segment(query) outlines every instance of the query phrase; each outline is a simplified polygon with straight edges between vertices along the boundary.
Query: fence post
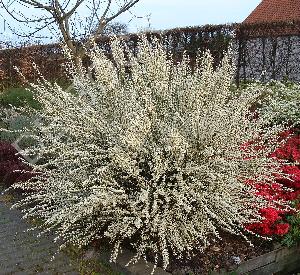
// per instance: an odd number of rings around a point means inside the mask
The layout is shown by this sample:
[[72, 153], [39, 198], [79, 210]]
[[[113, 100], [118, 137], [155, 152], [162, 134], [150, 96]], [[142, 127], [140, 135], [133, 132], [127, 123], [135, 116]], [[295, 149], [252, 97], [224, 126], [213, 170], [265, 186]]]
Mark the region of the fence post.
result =
[[272, 75], [272, 79], [275, 80], [276, 78], [276, 62], [277, 48], [277, 44], [278, 46], [277, 39], [278, 39], [276, 36], [272, 42], [272, 46], [271, 61]]
[[244, 79], [245, 77], [245, 45], [246, 39], [243, 33], [239, 29], [239, 34], [237, 35], [238, 45], [238, 58], [237, 62], [236, 79], [236, 84], [238, 88], [240, 86], [241, 78], [241, 70], [243, 65], [243, 69]]
[[266, 66], [266, 60], [265, 51], [266, 45], [266, 41], [265, 37], [262, 37], [262, 72], [263, 70], [262, 76], [262, 80], [264, 83], [266, 76], [266, 74], [264, 73]]

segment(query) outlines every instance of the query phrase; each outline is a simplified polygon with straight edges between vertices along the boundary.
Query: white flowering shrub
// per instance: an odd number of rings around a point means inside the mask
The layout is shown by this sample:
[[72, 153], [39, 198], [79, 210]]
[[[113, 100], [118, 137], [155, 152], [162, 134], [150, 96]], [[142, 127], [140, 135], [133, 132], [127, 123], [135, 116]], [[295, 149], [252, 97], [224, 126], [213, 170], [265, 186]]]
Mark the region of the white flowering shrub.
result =
[[274, 81], [266, 85], [266, 92], [260, 103], [261, 107], [259, 111], [261, 116], [262, 116], [271, 123], [288, 123], [293, 124], [300, 125], [300, 88], [299, 84], [295, 83], [283, 83], [278, 81]]
[[[52, 229], [65, 241], [81, 246], [89, 244], [93, 239], [108, 238], [114, 246], [112, 260], [116, 259], [124, 241], [130, 240], [136, 252], [134, 261], [150, 252], [162, 257], [164, 269], [168, 265], [170, 254], [180, 256], [197, 246], [203, 248], [223, 230], [244, 236], [243, 224], [259, 219], [258, 210], [267, 204], [264, 199], [255, 196], [251, 186], [245, 184], [245, 179], [272, 180], [277, 163], [266, 156], [274, 149], [276, 132], [280, 131], [279, 127], [264, 129], [264, 120], [252, 119], [248, 109], [260, 94], [259, 89], [249, 87], [238, 97], [232, 96], [230, 89], [234, 70], [227, 55], [220, 66], [214, 70], [212, 56], [208, 53], [198, 59], [196, 68], [192, 72], [187, 57], [176, 65], [168, 58], [168, 54], [158, 42], [150, 43], [141, 38], [137, 51], [133, 53], [125, 49], [121, 41], [112, 42], [112, 59], [108, 59], [102, 51], [95, 49], [91, 54], [91, 67], [92, 75], [84, 72], [73, 74], [74, 84], [72, 93], [46, 81], [31, 86], [43, 109], [35, 111], [41, 122], [31, 126], [32, 136], [38, 143], [24, 152], [32, 155], [39, 154], [43, 158], [32, 167], [42, 175], [19, 186], [31, 192], [15, 206], [25, 206], [25, 216], [42, 218], [47, 229]], [[240, 150], [243, 144], [254, 139], [257, 144], [249, 145], [246, 150]], [[257, 151], [256, 145], [261, 145], [262, 149]]]

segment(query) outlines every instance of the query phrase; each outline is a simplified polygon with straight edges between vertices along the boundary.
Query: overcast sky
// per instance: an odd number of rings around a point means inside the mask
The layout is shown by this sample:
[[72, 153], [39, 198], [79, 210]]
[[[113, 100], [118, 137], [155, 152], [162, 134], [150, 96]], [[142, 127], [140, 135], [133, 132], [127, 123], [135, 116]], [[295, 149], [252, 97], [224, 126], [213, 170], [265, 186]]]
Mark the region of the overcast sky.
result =
[[[218, 24], [238, 22], [242, 22], [249, 14], [262, 0], [140, 0], [140, 2], [132, 9], [130, 13], [123, 14], [121, 17], [117, 18], [117, 21], [128, 24], [130, 32], [134, 32], [147, 29], [150, 25], [151, 29], [156, 30], [162, 30], [179, 27], [194, 26], [209, 24]], [[7, 28], [4, 29], [4, 21], [6, 21], [18, 29], [23, 28], [12, 21], [4, 11], [0, 9], [0, 41], [11, 39], [11, 36]]]

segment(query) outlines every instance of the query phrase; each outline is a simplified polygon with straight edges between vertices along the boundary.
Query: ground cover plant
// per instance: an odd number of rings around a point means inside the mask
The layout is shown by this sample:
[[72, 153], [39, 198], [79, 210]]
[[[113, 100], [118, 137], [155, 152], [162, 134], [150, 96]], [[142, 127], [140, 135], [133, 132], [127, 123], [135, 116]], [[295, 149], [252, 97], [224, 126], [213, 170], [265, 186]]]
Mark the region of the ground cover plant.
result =
[[[266, 127], [266, 119], [254, 116], [249, 109], [261, 95], [263, 89], [258, 85], [250, 86], [243, 90], [239, 96], [232, 96], [231, 85], [235, 71], [227, 54], [218, 67], [214, 69], [212, 56], [207, 52], [197, 60], [197, 67], [191, 70], [187, 56], [175, 64], [162, 46], [154, 39], [151, 43], [141, 37], [137, 51], [133, 53], [120, 41], [116, 40], [111, 43], [112, 57], [108, 58], [100, 49], [94, 49], [90, 54], [92, 64], [89, 72], [73, 70], [73, 93], [43, 79], [32, 87], [36, 99], [43, 107], [39, 110], [30, 110], [40, 121], [30, 126], [30, 136], [37, 142], [22, 153], [42, 156], [41, 161], [31, 165], [34, 171], [43, 173], [24, 183], [16, 183], [15, 187], [34, 191], [14, 206], [24, 207], [25, 217], [37, 217], [42, 219], [48, 231], [52, 229], [67, 243], [84, 246], [96, 239], [107, 238], [113, 245], [112, 261], [116, 259], [123, 242], [130, 242], [136, 253], [135, 261], [151, 252], [164, 268], [168, 266], [170, 254], [180, 257], [196, 247], [203, 249], [218, 237], [221, 230], [247, 238], [244, 228], [246, 224], [252, 224], [261, 220], [261, 208], [289, 208], [289, 203], [275, 199], [271, 201], [257, 195], [255, 186], [245, 182], [251, 180], [271, 185], [278, 175], [285, 176], [280, 170], [282, 164], [279, 159], [268, 157], [278, 146], [277, 134], [283, 130], [281, 125]], [[240, 149], [248, 141], [247, 150]]]
[[260, 114], [269, 120], [270, 123], [284, 123], [292, 125], [299, 125], [300, 119], [300, 87], [298, 83], [288, 82], [272, 81], [266, 84], [266, 92], [259, 102], [260, 108]]

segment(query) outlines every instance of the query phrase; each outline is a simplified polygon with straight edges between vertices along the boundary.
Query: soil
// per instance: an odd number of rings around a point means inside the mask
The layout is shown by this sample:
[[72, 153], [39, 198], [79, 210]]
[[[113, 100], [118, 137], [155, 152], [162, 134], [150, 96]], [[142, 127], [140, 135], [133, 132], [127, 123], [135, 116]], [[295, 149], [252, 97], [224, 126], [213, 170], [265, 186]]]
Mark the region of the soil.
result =
[[[219, 232], [221, 240], [217, 240], [208, 247], [202, 253], [198, 250], [193, 251], [193, 256], [189, 260], [186, 256], [182, 261], [170, 255], [170, 263], [166, 270], [173, 275], [204, 275], [209, 274], [213, 271], [219, 272], [220, 271], [230, 271], [235, 270], [239, 263], [264, 254], [274, 250], [274, 241], [265, 240], [251, 235], [247, 237], [253, 245], [252, 247], [244, 238], [225, 232]], [[108, 242], [103, 240], [98, 240], [93, 242], [92, 246], [96, 248], [105, 247], [109, 247]], [[130, 242], [123, 243], [123, 247], [132, 251], [133, 251]], [[147, 260], [154, 263], [154, 255], [150, 252], [147, 256]], [[158, 266], [161, 266], [162, 259], [158, 259]]]
[[204, 252], [194, 251], [194, 255], [191, 259], [179, 260], [175, 258], [171, 259], [170, 263], [166, 271], [170, 272], [174, 275], [190, 275], [194, 274], [201, 275], [209, 274], [210, 272], [223, 270], [230, 271], [236, 268], [239, 263], [261, 255], [271, 251], [274, 249], [274, 242], [251, 236], [248, 237], [253, 246], [250, 246], [248, 242], [241, 237], [227, 233], [220, 234], [222, 240], [216, 241], [207, 248]]

